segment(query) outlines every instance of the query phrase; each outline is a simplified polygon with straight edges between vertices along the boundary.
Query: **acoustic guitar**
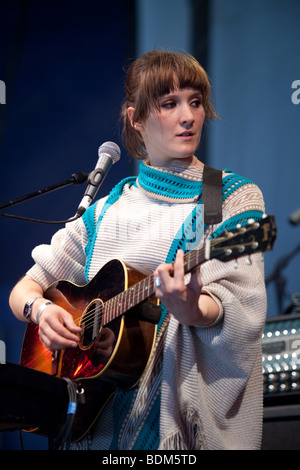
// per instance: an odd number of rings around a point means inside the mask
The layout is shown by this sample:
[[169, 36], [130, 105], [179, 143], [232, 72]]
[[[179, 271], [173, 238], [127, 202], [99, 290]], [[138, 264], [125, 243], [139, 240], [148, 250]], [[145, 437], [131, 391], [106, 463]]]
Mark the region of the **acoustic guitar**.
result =
[[[38, 325], [30, 323], [26, 326], [22, 349], [20, 365], [75, 382], [79, 393], [84, 400], [79, 400], [79, 406], [73, 423], [72, 436], [73, 441], [80, 439], [92, 425], [109, 399], [118, 387], [129, 389], [137, 384], [147, 365], [153, 349], [160, 315], [159, 301], [155, 297], [155, 287], [153, 275], [145, 276], [137, 271], [128, 268], [122, 261], [115, 259], [108, 262], [88, 284], [80, 286], [65, 280], [60, 280], [49, 286], [44, 293], [44, 297], [51, 300], [72, 314], [74, 321], [82, 327], [78, 347], [52, 352], [46, 349], [39, 339]], [[224, 232], [216, 238], [209, 239], [201, 249], [188, 252], [184, 257], [185, 274], [191, 272], [197, 267], [208, 260], [215, 258], [224, 262], [254, 253], [271, 250], [276, 237], [276, 229], [274, 216], [267, 216], [258, 222], [250, 221], [248, 225]], [[34, 430], [43, 434], [43, 429]]]

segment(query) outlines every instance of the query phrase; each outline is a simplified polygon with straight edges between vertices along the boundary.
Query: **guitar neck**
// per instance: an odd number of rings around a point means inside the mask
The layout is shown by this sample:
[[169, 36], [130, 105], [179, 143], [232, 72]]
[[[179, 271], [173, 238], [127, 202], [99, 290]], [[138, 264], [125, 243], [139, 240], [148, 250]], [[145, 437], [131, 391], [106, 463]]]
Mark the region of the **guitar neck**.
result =
[[[184, 255], [184, 272], [186, 274], [192, 271], [198, 266], [209, 259], [216, 258], [222, 261], [228, 261], [245, 255], [261, 251], [262, 252], [271, 250], [275, 241], [277, 232], [274, 216], [265, 216], [258, 223], [250, 219], [249, 224], [242, 226], [238, 226], [234, 229], [229, 231], [225, 230], [216, 238], [207, 240], [201, 249], [191, 251]], [[155, 294], [155, 287], [153, 274], [152, 274], [131, 287], [112, 298], [104, 304], [103, 319], [106, 324], [140, 304]]]
[[[108, 300], [104, 305], [103, 320], [103, 324], [106, 324], [112, 321], [132, 308], [135, 307], [145, 301], [150, 297], [155, 296], [155, 286], [153, 273], [119, 294]], [[192, 251], [184, 255], [184, 272], [186, 274], [192, 271], [199, 265], [205, 261], [205, 247], [201, 248], [201, 249]]]
[[203, 247], [197, 250], [194, 250], [185, 254], [184, 257], [184, 273], [186, 274], [191, 272], [198, 266], [207, 260], [206, 255], [205, 257], [206, 249], [206, 243]]

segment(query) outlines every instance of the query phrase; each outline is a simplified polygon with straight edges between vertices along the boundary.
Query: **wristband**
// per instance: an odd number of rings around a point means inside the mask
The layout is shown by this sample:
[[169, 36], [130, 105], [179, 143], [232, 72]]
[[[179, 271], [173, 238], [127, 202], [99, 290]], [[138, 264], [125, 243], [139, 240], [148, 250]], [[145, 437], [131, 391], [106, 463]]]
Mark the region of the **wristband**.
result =
[[39, 325], [40, 317], [42, 313], [47, 306], [53, 304], [53, 305], [55, 304], [51, 301], [46, 301], [48, 302], [43, 303], [39, 308], [37, 312], [36, 320], [36, 324]]

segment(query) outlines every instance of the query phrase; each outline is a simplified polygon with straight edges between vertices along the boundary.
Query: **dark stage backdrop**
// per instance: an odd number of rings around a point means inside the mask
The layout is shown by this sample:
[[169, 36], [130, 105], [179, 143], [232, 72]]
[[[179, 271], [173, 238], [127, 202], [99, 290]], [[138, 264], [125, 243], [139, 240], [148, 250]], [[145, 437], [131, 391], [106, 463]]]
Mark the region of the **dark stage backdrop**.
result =
[[[2, 0], [0, 4], [0, 79], [6, 84], [6, 104], [0, 104], [0, 205], [7, 201], [68, 179], [74, 172], [83, 171], [88, 173], [94, 169], [98, 156], [98, 148], [104, 141], [115, 141], [121, 148], [121, 160], [112, 167], [97, 196], [105, 195], [120, 178], [133, 174], [134, 166], [122, 146], [119, 121], [119, 113], [123, 95], [125, 69], [130, 58], [134, 56], [134, 2], [130, 0], [88, 0], [32, 1]], [[0, 339], [6, 342], [6, 360], [12, 362], [18, 362], [24, 327], [14, 319], [8, 306], [8, 298], [10, 289], [32, 264], [31, 251], [35, 245], [49, 242], [53, 233], [62, 226], [42, 225], [0, 217], [1, 249], [0, 294]], [[85, 183], [79, 186], [70, 186], [4, 211], [6, 212], [46, 220], [62, 220], [74, 215], [85, 190]], [[16, 447], [15, 434], [0, 433], [0, 448], [8, 449]], [[27, 448], [39, 446], [35, 441], [28, 440]]]

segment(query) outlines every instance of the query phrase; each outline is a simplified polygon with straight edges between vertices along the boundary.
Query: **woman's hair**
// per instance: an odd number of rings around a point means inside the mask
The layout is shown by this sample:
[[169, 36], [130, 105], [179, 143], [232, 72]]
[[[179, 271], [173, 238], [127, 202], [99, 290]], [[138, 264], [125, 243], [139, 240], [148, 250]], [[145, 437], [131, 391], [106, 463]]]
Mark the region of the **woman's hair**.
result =
[[[194, 57], [186, 53], [182, 53], [161, 51], [151, 51], [142, 55], [132, 63], [127, 72], [125, 88], [126, 96], [122, 109], [123, 127], [123, 133], [125, 144], [130, 154], [139, 159], [146, 157], [146, 152], [141, 134], [132, 126], [136, 123], [143, 122], [148, 116], [151, 109], [155, 109], [159, 110], [159, 101], [162, 96], [178, 89], [191, 88], [197, 89], [201, 92], [206, 119], [212, 119], [217, 117], [210, 100], [210, 85], [208, 77], [205, 71]], [[133, 119], [133, 123], [130, 122], [127, 111], [130, 106], [135, 108]]]

